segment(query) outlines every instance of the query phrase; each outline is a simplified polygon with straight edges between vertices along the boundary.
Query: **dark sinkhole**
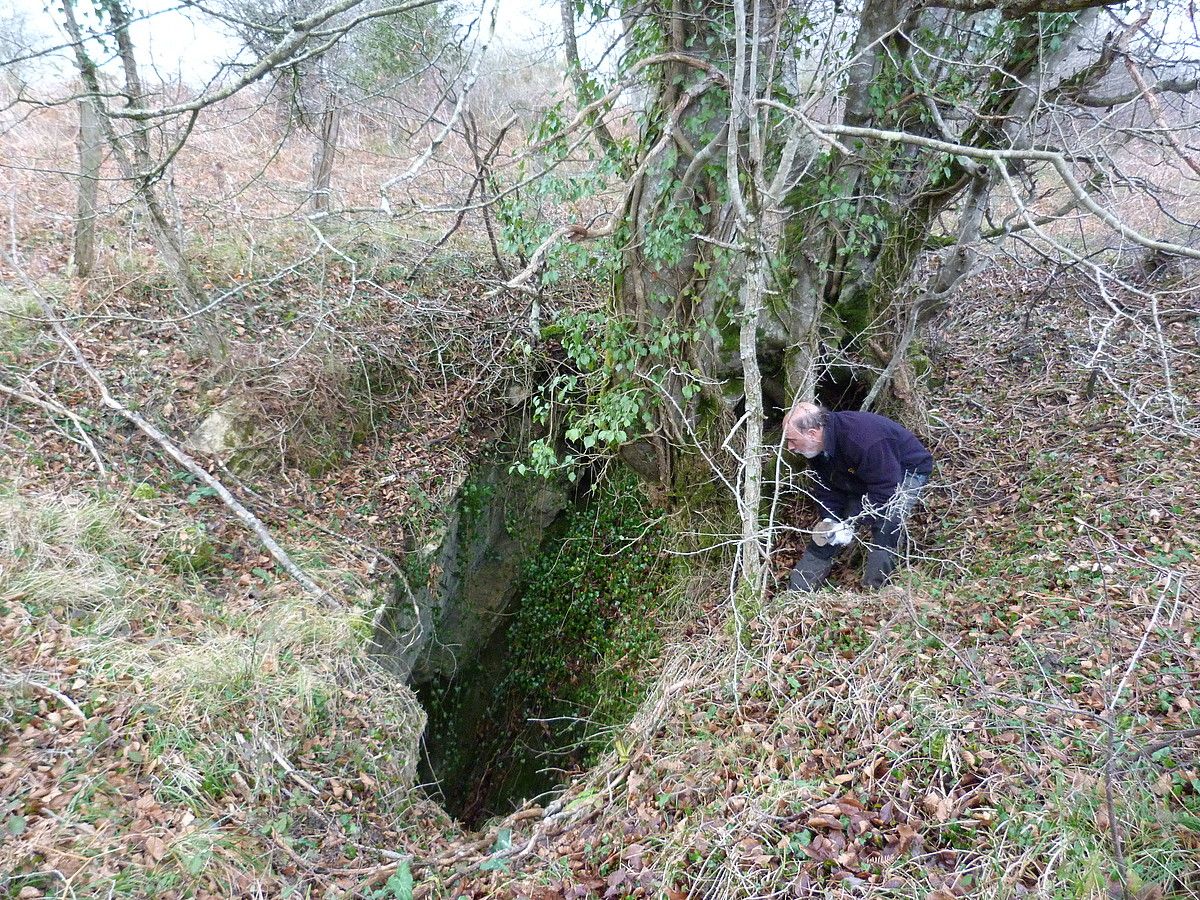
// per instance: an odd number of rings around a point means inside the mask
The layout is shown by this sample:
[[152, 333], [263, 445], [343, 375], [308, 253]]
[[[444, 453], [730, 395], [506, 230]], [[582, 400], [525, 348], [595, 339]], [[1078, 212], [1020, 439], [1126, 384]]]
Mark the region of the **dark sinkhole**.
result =
[[871, 384], [860, 378], [850, 368], [836, 367], [827, 371], [818, 382], [815, 391], [817, 402], [828, 409], [838, 411], [852, 411], [860, 409], [870, 390]]
[[480, 465], [460, 491], [444, 538], [420, 563], [434, 583], [395, 603], [375, 639], [381, 660], [411, 683], [428, 715], [419, 764], [420, 779], [448, 811], [468, 827], [513, 810], [520, 802], [548, 792], [591, 763], [605, 730], [628, 721], [643, 693], [638, 664], [658, 652], [658, 623], [674, 562], [664, 552], [666, 537], [662, 511], [650, 507], [635, 477], [612, 466], [604, 481], [579, 489], [509, 472], [509, 461]]
[[557, 788], [584, 761], [581, 749], [571, 749], [572, 731], [580, 731], [568, 720], [544, 722], [535, 717], [540, 699], [510, 683], [507, 677], [512, 662], [507, 644], [509, 627], [499, 628], [482, 652], [451, 677], [437, 677], [415, 689], [428, 718], [417, 769], [422, 783], [450, 814], [470, 828], [490, 817], [507, 814], [522, 802]]

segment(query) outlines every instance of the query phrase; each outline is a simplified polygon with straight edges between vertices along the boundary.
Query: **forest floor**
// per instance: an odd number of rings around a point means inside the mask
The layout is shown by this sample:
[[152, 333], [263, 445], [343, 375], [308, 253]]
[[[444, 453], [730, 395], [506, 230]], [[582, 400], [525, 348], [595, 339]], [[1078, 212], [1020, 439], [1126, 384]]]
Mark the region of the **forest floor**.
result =
[[[39, 366], [36, 384], [80, 419], [6, 398], [0, 513], [0, 888], [8, 896], [634, 897], [923, 896], [1185, 897], [1200, 894], [1200, 635], [1199, 446], [1153, 423], [1172, 398], [1200, 398], [1200, 374], [1189, 359], [1173, 360], [1173, 383], [1162, 384], [1154, 345], [1135, 329], [1114, 336], [1103, 366], [1117, 381], [1087, 375], [1097, 313], [1082, 286], [1043, 271], [993, 267], [922, 344], [929, 365], [908, 420], [933, 449], [939, 468], [913, 531], [909, 567], [883, 592], [859, 593], [849, 565], [830, 589], [809, 597], [782, 593], [735, 616], [719, 572], [695, 577], [696, 618], [671, 639], [642, 709], [596, 766], [545, 807], [526, 807], [469, 835], [411, 785], [423, 716], [410, 690], [384, 676], [367, 652], [382, 567], [425, 533], [527, 371], [511, 346], [525, 307], [472, 290], [470, 270], [440, 270], [413, 284], [378, 273], [361, 281], [332, 266], [324, 281], [272, 282], [221, 308], [232, 362], [214, 370], [178, 326], [144, 327], [162, 298], [121, 289], [82, 295], [65, 284], [55, 300], [115, 393], [184, 441], [206, 414], [234, 402], [257, 423], [245, 467], [221, 473], [341, 604], [333, 610], [300, 593], [210, 493], [132, 430], [114, 426], [18, 291], [5, 293], [4, 366]], [[1195, 346], [1195, 319], [1168, 322], [1178, 346]], [[777, 569], [783, 574], [795, 549], [782, 546]]]
[[[1129, 336], [1106, 359], [1125, 375], [1123, 396], [1083, 372], [1091, 340], [1088, 293], [1043, 271], [992, 269], [974, 294], [963, 295], [925, 346], [933, 364], [913, 426], [928, 439], [938, 463], [933, 485], [915, 525], [908, 570], [880, 593], [860, 593], [850, 565], [834, 574], [842, 586], [810, 596], [778, 594], [738, 632], [725, 605], [716, 605], [676, 646], [649, 701], [607, 760], [562, 798], [554, 815], [511, 836], [512, 850], [487, 856], [489, 872], [462, 876], [453, 884], [469, 896], [614, 897], [920, 896], [935, 900], [964, 896], [1151, 897], [1200, 895], [1200, 724], [1195, 688], [1200, 672], [1200, 502], [1193, 487], [1200, 474], [1200, 446], [1149, 422], [1130, 427], [1131, 399], [1150, 411], [1157, 390], [1154, 349]], [[1175, 366], [1175, 392], [1192, 403], [1200, 393], [1194, 355]], [[1169, 326], [1183, 345], [1195, 348], [1194, 317]]]

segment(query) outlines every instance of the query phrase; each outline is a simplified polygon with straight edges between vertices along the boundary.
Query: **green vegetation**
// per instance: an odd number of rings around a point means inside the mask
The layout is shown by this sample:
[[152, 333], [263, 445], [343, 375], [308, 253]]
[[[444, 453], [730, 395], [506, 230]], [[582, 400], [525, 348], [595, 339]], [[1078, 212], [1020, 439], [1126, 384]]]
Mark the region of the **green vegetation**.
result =
[[[451, 809], [468, 820], [506, 808], [506, 802], [554, 786], [555, 782], [537, 776], [561, 747], [574, 748], [558, 763], [575, 765], [593, 759], [609, 745], [613, 727], [626, 725], [646, 691], [646, 672], [661, 648], [663, 626], [677, 583], [676, 567], [666, 552], [671, 536], [662, 511], [647, 503], [635, 478], [628, 473], [606, 479], [546, 537], [541, 549], [524, 564], [514, 616], [476, 660], [465, 663], [453, 679], [422, 688], [422, 700], [431, 717], [426, 739]], [[549, 728], [529, 720], [548, 720]]]
[[[542, 331], [545, 338], [556, 340], [567, 360], [563, 370], [551, 375], [531, 401], [534, 421], [552, 432], [531, 442], [528, 463], [517, 463], [514, 469], [523, 474], [529, 470], [545, 478], [562, 471], [571, 482], [577, 478], [579, 466], [603, 454], [611, 454], [622, 445], [636, 440], [655, 428], [655, 410], [660, 406], [671, 372], [666, 362], [677, 357], [685, 344], [696, 339], [709, 328], [678, 329], [663, 320], [650, 329], [638, 329], [631, 320], [606, 313], [564, 314]], [[685, 401], [699, 393], [699, 386], [686, 369], [680, 392]], [[566, 438], [566, 451], [556, 449], [559, 440]]]
[[0, 364], [11, 364], [16, 362], [22, 354], [32, 350], [34, 344], [39, 338], [42, 329], [37, 320], [42, 316], [34, 300], [5, 287], [0, 287]]
[[593, 738], [598, 731], [627, 722], [645, 690], [644, 666], [659, 650], [663, 617], [670, 598], [675, 566], [667, 552], [671, 535], [665, 524], [665, 511], [648, 505], [635, 478], [625, 473], [595, 490], [586, 505], [568, 514], [562, 533], [524, 567], [518, 611], [507, 632], [511, 661], [502, 688], [523, 696], [526, 709], [540, 715], [570, 712], [587, 717], [591, 724], [583, 738]]

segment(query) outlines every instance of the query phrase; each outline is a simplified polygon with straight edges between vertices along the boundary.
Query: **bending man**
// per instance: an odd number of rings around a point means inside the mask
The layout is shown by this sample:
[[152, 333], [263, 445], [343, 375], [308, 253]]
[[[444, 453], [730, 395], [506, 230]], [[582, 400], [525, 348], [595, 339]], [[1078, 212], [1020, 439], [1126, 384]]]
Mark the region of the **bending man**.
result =
[[863, 582], [868, 589], [883, 586], [894, 567], [901, 530], [933, 468], [932, 456], [915, 435], [889, 418], [866, 412], [832, 412], [811, 403], [798, 403], [783, 421], [786, 446], [810, 459], [814, 475], [813, 493], [825, 517], [813, 531], [813, 538], [790, 575], [789, 590], [810, 591], [820, 587], [827, 578], [837, 553], [854, 538], [855, 521], [861, 516], [871, 525], [872, 539], [869, 546]]

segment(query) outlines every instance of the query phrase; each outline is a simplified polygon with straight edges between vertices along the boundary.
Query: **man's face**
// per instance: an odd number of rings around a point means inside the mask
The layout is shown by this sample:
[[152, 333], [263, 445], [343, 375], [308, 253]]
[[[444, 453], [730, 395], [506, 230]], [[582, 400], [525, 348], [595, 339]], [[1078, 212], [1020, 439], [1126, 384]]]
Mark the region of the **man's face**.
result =
[[823, 428], [817, 428], [801, 431], [789, 422], [785, 428], [785, 438], [788, 449], [811, 458], [819, 453], [823, 448]]

